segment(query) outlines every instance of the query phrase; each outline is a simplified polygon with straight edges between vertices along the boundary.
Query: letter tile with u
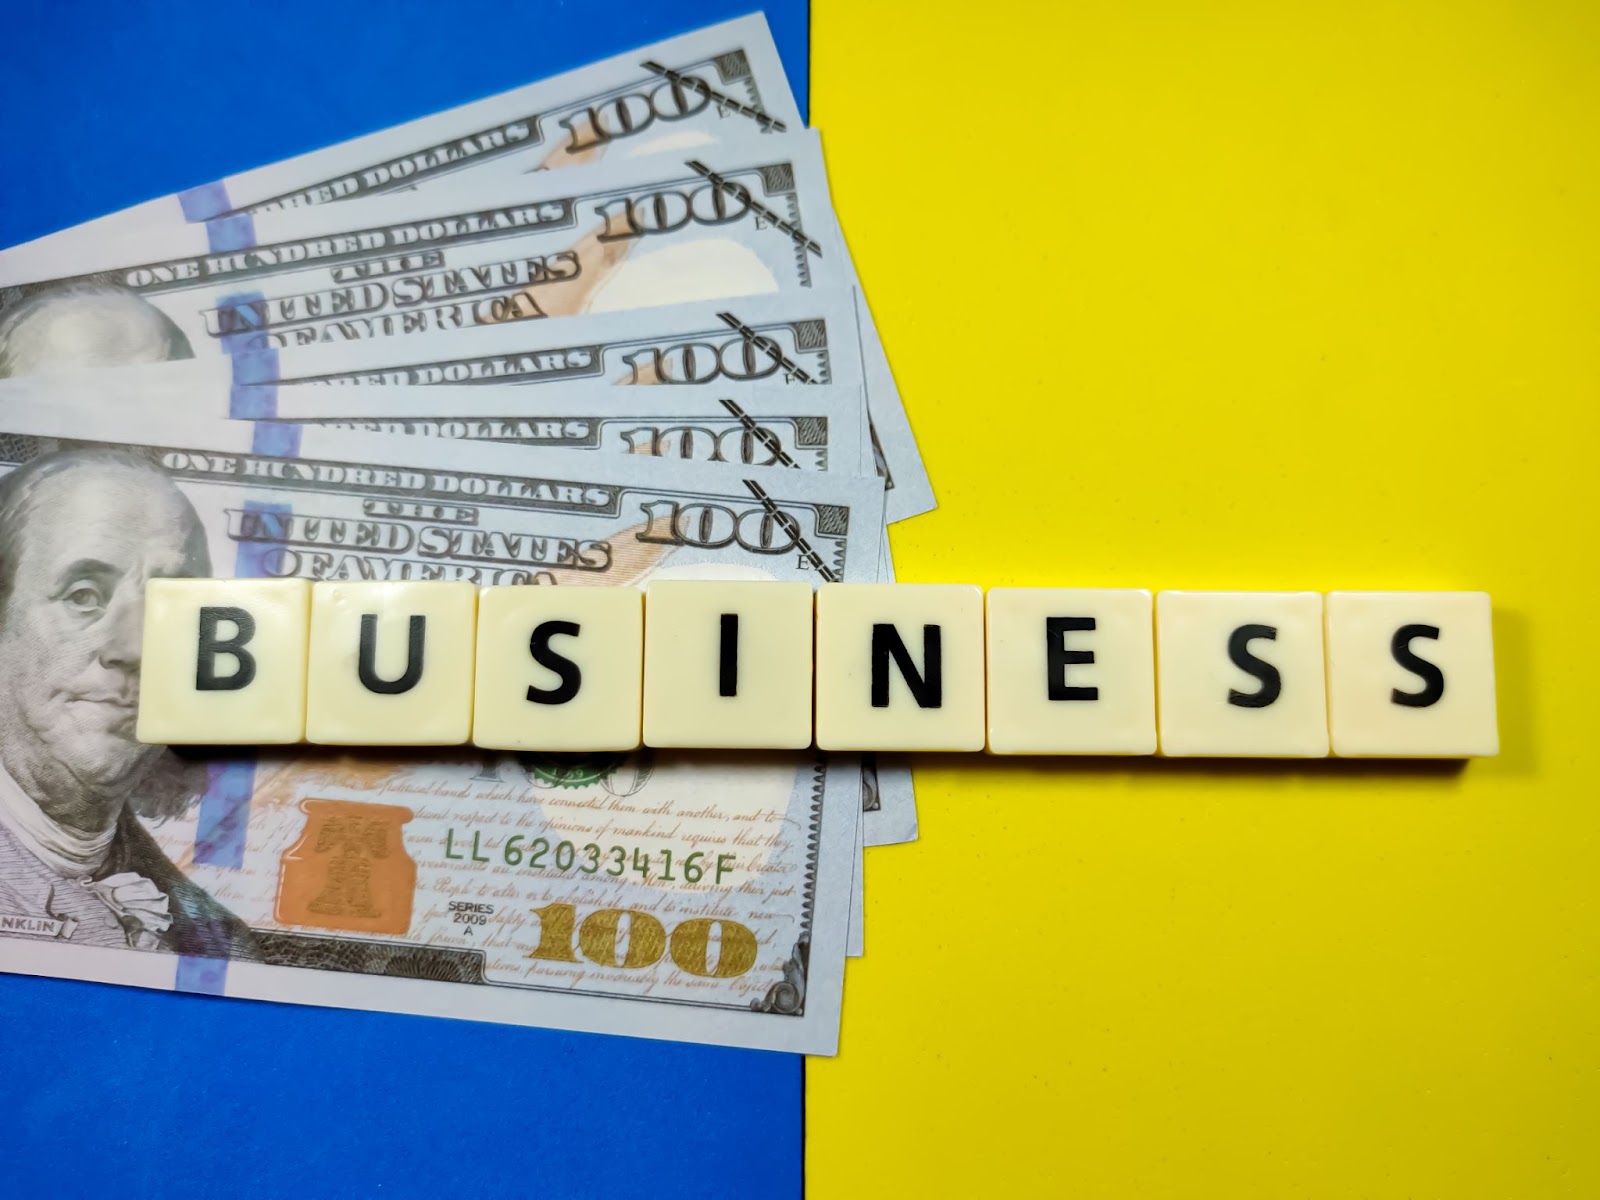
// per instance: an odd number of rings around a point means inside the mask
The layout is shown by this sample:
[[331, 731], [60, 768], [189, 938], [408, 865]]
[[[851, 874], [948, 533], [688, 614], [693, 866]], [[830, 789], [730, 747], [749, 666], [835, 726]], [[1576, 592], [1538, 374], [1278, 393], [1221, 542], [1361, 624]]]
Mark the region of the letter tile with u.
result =
[[313, 585], [306, 737], [312, 743], [339, 745], [454, 745], [469, 741], [472, 725], [477, 588], [465, 582], [320, 582]]

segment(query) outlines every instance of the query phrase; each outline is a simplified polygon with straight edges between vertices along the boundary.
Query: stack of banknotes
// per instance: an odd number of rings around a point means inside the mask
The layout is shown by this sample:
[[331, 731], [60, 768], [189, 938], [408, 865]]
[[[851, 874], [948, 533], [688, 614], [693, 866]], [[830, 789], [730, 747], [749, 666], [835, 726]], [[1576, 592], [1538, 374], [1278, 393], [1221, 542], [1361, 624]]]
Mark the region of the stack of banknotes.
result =
[[917, 824], [909, 767], [889, 756], [654, 752], [569, 757], [480, 751], [184, 753], [135, 741], [143, 582], [160, 574], [585, 586], [684, 578], [892, 581], [886, 524], [930, 510], [933, 494], [831, 202], [819, 136], [804, 125], [762, 16], [705, 28], [461, 107], [172, 194], [0, 253], [0, 969], [149, 987], [825, 1054], [836, 1050], [845, 957], [862, 952], [863, 847], [915, 839]]

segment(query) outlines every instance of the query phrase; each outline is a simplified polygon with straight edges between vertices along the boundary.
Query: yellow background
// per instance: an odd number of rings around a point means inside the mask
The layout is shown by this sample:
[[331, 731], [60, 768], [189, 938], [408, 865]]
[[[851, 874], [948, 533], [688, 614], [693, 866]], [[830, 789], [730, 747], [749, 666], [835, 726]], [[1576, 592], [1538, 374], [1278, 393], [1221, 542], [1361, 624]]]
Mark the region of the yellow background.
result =
[[1600, 1195], [1598, 914], [1595, 550], [1600, 4], [1190, 4], [816, 0], [812, 118], [823, 133], [837, 202], [942, 505], [893, 532], [904, 581], [1216, 588], [1481, 588], [1494, 594], [1503, 755], [1465, 768], [923, 760], [918, 773], [921, 842], [868, 853], [867, 956], [849, 969], [841, 1057], [808, 1064], [808, 1178], [812, 1195], [1526, 1197]]

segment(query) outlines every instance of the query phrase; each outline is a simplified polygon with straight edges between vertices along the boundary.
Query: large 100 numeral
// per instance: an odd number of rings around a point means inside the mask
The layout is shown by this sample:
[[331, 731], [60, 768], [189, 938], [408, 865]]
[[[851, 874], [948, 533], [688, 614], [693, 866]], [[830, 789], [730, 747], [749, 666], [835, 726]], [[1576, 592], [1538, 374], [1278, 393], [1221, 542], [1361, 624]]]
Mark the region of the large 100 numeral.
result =
[[725, 187], [705, 184], [686, 192], [674, 189], [663, 189], [634, 197], [623, 196], [598, 205], [596, 211], [606, 222], [598, 240], [605, 242], [673, 232], [693, 222], [704, 225], [718, 225], [738, 220], [749, 211], [751, 202], [747, 191], [736, 184]]
[[766, 427], [747, 428], [742, 426], [717, 431], [705, 427], [684, 425], [664, 428], [644, 426], [620, 432], [632, 452], [664, 457], [765, 466], [778, 462], [783, 451], [776, 434]]
[[648, 519], [646, 527], [636, 535], [639, 541], [673, 545], [687, 545], [705, 549], [721, 548], [737, 542], [741, 548], [756, 554], [785, 554], [798, 544], [799, 532], [793, 519], [761, 507], [737, 511], [724, 505], [701, 502], [681, 504], [673, 500], [658, 500], [640, 505]]
[[622, 356], [622, 361], [632, 368], [633, 374], [630, 383], [703, 384], [721, 377], [737, 380], [753, 380], [771, 376], [784, 367], [782, 348], [770, 338], [757, 337], [752, 339], [736, 338], [717, 344], [706, 342], [686, 342], [664, 347], [648, 347]]
[[[683, 972], [706, 978], [732, 978], [748, 972], [757, 958], [758, 944], [753, 931], [738, 922], [717, 918], [693, 918], [677, 924], [669, 936], [658, 917], [637, 909], [597, 909], [577, 924], [574, 904], [553, 903], [531, 911], [540, 918], [539, 943], [526, 957], [546, 961], [573, 963], [582, 961], [577, 954], [600, 966], [636, 970], [653, 966], [666, 953]], [[716, 953], [713, 963], [713, 935]]]
[[670, 80], [648, 92], [631, 92], [614, 97], [601, 104], [576, 110], [558, 122], [570, 132], [569, 149], [575, 152], [646, 130], [658, 119], [669, 121], [679, 120], [703, 111], [711, 100], [706, 91], [676, 80]]

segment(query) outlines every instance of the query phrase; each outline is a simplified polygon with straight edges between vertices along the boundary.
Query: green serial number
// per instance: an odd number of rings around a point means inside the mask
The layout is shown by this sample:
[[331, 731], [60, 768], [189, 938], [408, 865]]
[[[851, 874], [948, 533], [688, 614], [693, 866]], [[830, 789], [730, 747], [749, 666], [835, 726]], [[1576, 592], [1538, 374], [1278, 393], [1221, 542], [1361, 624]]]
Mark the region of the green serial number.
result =
[[509, 836], [497, 852], [485, 853], [479, 831], [459, 834], [452, 828], [447, 829], [443, 856], [452, 860], [486, 862], [501, 861], [506, 865], [538, 870], [621, 877], [631, 871], [647, 880], [696, 884], [704, 880], [717, 885], [732, 872], [737, 856], [732, 853], [710, 854], [701, 850], [678, 856], [669, 847], [651, 851], [642, 847], [602, 846], [596, 843], [577, 844], [566, 840], [553, 843], [543, 837]]

